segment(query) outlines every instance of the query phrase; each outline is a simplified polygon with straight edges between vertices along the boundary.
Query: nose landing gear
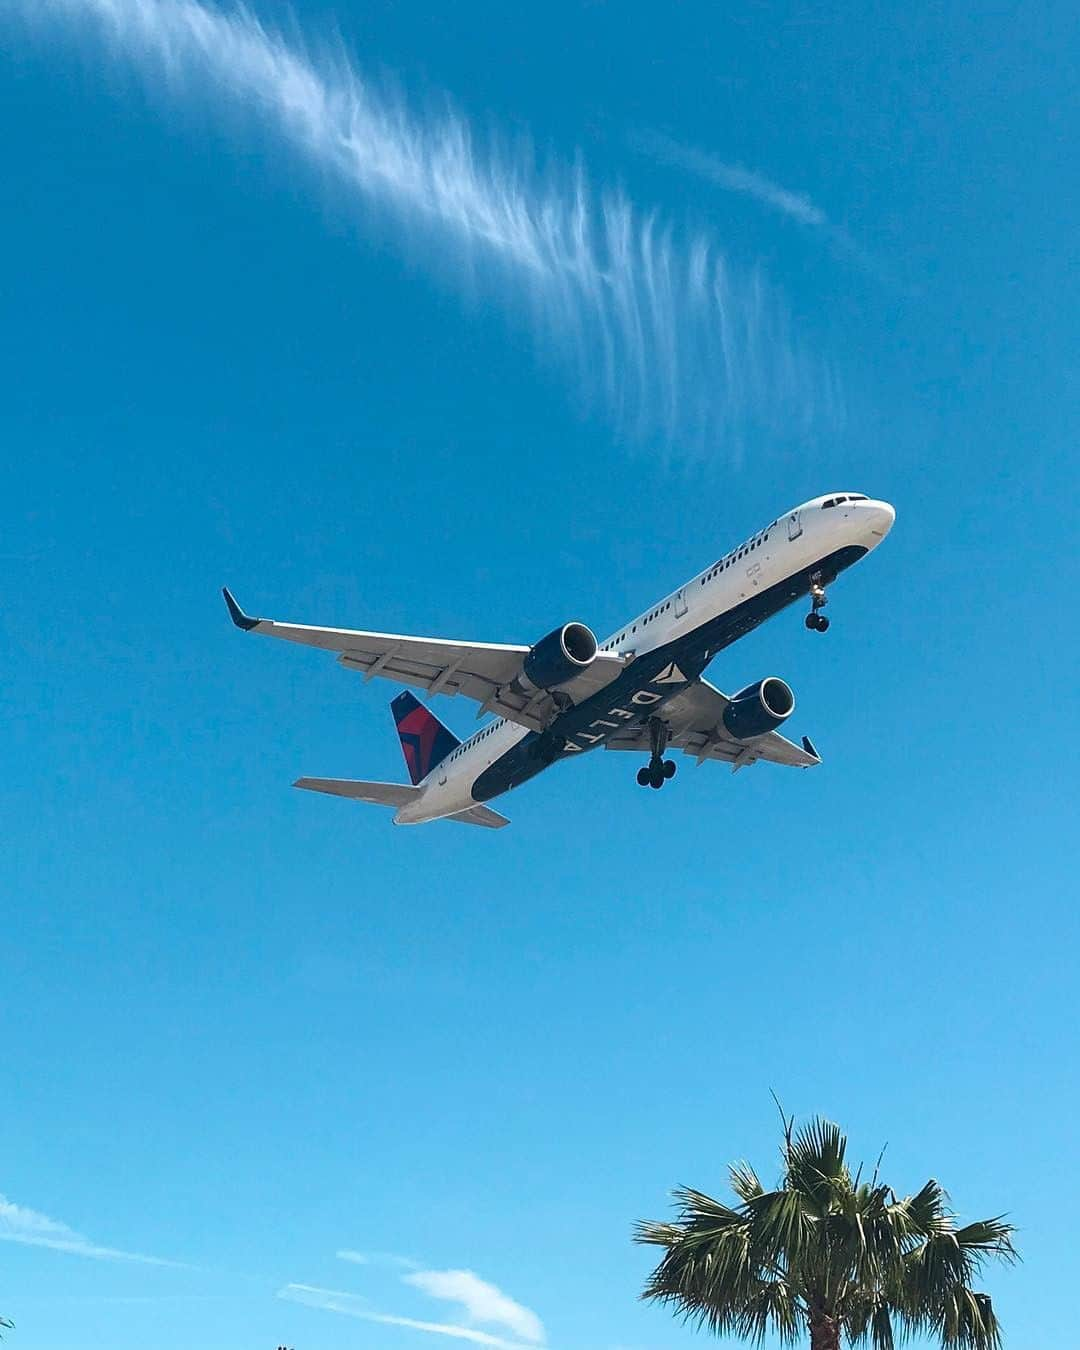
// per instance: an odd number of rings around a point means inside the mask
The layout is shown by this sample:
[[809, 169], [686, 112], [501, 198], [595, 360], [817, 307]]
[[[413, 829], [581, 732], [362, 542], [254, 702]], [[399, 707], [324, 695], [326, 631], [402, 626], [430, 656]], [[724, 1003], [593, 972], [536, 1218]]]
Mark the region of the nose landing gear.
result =
[[828, 602], [820, 574], [815, 574], [811, 579], [810, 594], [812, 605], [812, 609], [805, 619], [805, 626], [812, 631], [825, 632], [830, 626], [830, 619], [819, 612]]
[[666, 781], [675, 776], [677, 765], [671, 760], [664, 760], [663, 755], [668, 742], [668, 727], [660, 718], [654, 717], [649, 720], [648, 727], [650, 735], [651, 756], [648, 766], [641, 768], [636, 775], [639, 786], [660, 789]]

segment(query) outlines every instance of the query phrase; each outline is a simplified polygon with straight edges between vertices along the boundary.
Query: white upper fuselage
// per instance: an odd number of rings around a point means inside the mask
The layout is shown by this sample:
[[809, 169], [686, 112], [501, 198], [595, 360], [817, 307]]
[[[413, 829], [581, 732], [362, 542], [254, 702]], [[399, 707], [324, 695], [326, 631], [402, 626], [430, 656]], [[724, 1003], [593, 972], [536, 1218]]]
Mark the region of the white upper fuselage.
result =
[[[886, 536], [896, 516], [890, 504], [851, 493], [831, 493], [817, 497], [779, 517], [705, 570], [617, 630], [600, 645], [600, 650], [619, 654], [629, 662], [688, 635], [766, 590], [847, 548], [873, 550]], [[413, 824], [455, 814], [475, 805], [471, 789], [480, 775], [530, 733], [519, 724], [499, 718], [488, 723], [441, 762], [420, 782], [421, 793], [398, 811], [394, 823]]]

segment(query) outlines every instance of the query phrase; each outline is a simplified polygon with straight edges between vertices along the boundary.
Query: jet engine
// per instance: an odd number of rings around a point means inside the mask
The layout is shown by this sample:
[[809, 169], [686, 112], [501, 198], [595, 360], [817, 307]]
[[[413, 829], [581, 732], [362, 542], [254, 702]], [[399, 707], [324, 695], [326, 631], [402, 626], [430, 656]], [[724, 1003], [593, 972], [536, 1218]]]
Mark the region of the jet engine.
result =
[[588, 627], [578, 622], [570, 622], [551, 632], [532, 647], [523, 662], [523, 673], [526, 680], [537, 689], [549, 690], [570, 680], [591, 664], [597, 653], [597, 639]]
[[775, 730], [791, 715], [795, 705], [794, 695], [787, 683], [776, 677], [768, 677], [745, 688], [733, 696], [722, 715], [723, 724], [730, 735], [739, 740], [748, 740]]

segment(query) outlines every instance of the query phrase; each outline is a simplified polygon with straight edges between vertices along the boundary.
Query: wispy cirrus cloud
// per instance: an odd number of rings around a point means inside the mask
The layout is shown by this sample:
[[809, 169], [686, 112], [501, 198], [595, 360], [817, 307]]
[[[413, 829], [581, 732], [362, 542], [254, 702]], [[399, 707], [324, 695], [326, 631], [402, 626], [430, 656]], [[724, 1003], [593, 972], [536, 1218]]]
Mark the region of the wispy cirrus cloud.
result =
[[182, 1263], [110, 1247], [93, 1242], [64, 1223], [9, 1200], [0, 1193], [0, 1240], [24, 1245], [44, 1248], [97, 1260], [128, 1262], [165, 1267], [186, 1268]]
[[534, 1312], [515, 1301], [498, 1288], [468, 1270], [416, 1271], [404, 1277], [404, 1282], [435, 1298], [457, 1304], [471, 1321], [506, 1328], [521, 1341], [536, 1345], [542, 1344], [545, 1338], [544, 1328], [538, 1316]]
[[111, 53], [140, 71], [153, 86], [224, 101], [272, 127], [307, 163], [407, 232], [435, 270], [482, 292], [529, 322], [542, 352], [556, 351], [572, 365], [588, 398], [601, 397], [618, 426], [632, 434], [702, 445], [733, 444], [754, 424], [791, 435], [837, 420], [839, 406], [830, 372], [794, 340], [783, 303], [758, 271], [735, 268], [708, 234], [687, 235], [652, 211], [641, 211], [622, 192], [593, 188], [580, 165], [538, 164], [530, 150], [477, 142], [466, 119], [452, 110], [422, 114], [371, 86], [343, 51], [318, 54], [268, 26], [242, 4], [220, 9], [207, 0], [10, 0], [7, 10], [41, 22], [64, 21], [104, 38]]
[[526, 1345], [488, 1333], [476, 1328], [452, 1323], [442, 1323], [383, 1313], [371, 1308], [368, 1301], [352, 1293], [299, 1283], [289, 1283], [278, 1291], [278, 1298], [311, 1307], [334, 1312], [380, 1325], [395, 1326], [466, 1341], [498, 1350], [529, 1350]]

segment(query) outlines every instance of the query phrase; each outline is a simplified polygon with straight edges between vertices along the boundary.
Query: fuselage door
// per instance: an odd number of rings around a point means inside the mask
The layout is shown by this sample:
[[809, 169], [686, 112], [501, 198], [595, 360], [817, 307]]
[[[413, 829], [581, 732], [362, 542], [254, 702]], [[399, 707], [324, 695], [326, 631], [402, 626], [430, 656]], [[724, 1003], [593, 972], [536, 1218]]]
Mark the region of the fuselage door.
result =
[[686, 596], [686, 588], [684, 587], [676, 593], [674, 600], [674, 614], [676, 618], [680, 618], [686, 615], [688, 607]]
[[802, 533], [801, 511], [797, 510], [789, 515], [788, 522], [788, 535], [789, 541], [793, 541], [799, 537]]

